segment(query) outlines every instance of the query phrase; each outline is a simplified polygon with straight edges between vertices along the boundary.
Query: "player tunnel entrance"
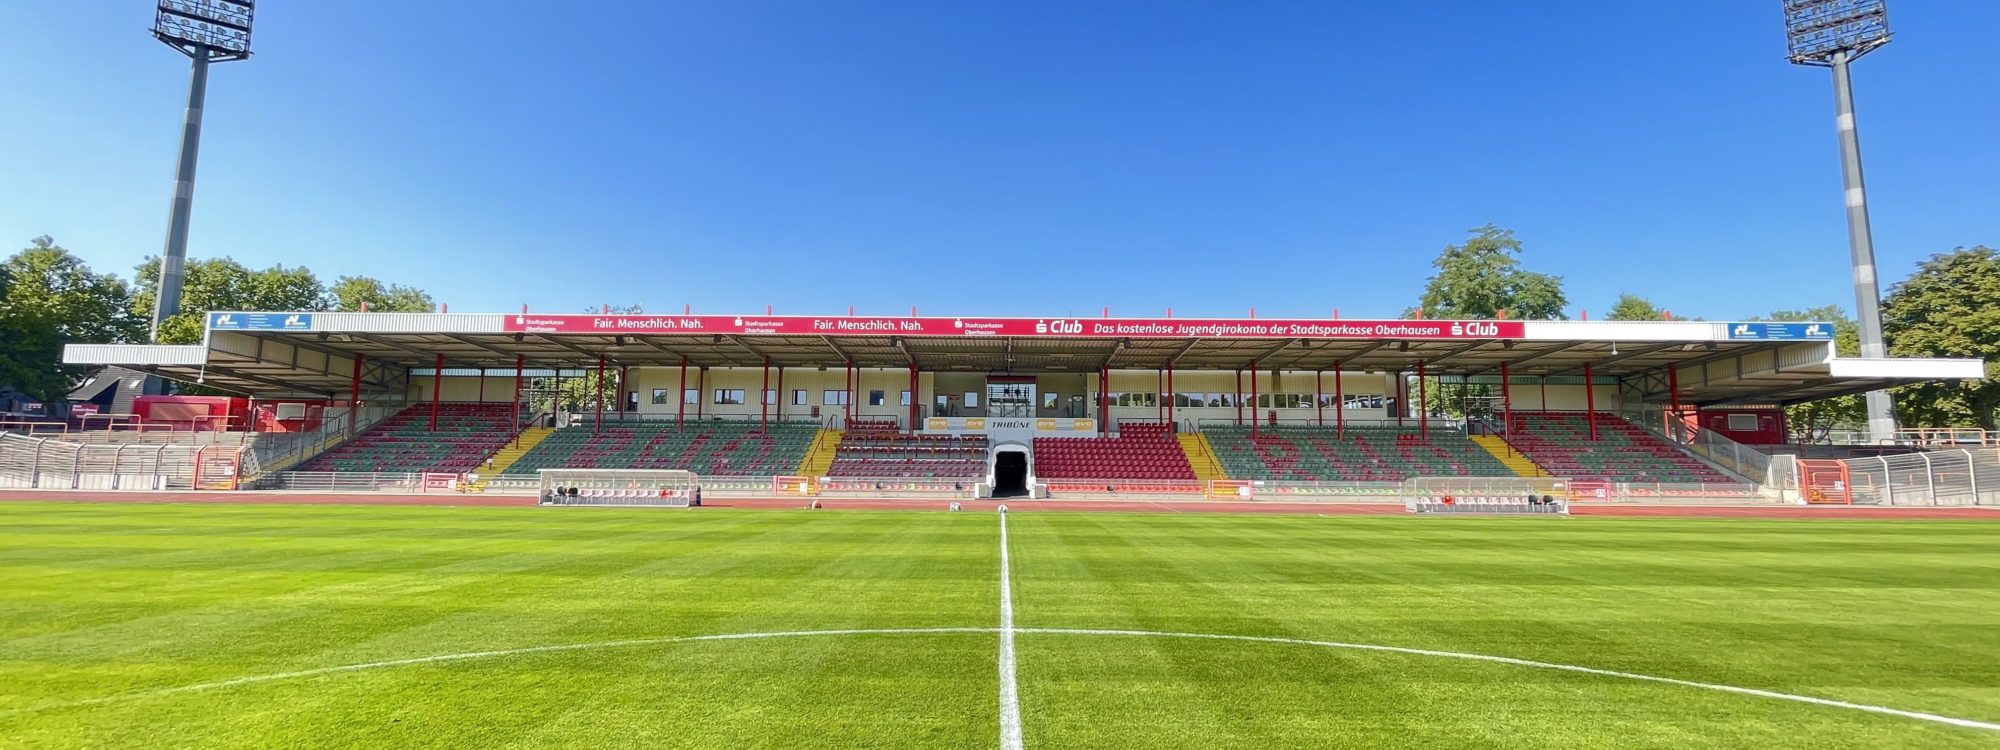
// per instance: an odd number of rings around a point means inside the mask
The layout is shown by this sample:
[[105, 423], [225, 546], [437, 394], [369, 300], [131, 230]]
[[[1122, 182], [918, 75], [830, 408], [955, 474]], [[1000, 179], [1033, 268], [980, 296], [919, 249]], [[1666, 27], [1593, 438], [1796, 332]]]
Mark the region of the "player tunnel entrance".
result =
[[993, 472], [994, 482], [992, 495], [996, 498], [1024, 497], [1029, 494], [1027, 483], [1029, 466], [1028, 454], [1023, 450], [1008, 450], [1004, 449], [994, 454]]

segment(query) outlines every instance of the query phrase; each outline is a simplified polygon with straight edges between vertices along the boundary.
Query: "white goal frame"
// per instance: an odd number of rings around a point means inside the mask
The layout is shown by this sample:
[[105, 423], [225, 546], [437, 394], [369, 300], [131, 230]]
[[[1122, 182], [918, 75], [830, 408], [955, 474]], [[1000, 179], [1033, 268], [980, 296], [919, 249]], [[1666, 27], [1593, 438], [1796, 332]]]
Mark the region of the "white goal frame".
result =
[[539, 470], [538, 500], [544, 505], [682, 507], [699, 506], [701, 501], [699, 476], [690, 471], [680, 470], [559, 468]]

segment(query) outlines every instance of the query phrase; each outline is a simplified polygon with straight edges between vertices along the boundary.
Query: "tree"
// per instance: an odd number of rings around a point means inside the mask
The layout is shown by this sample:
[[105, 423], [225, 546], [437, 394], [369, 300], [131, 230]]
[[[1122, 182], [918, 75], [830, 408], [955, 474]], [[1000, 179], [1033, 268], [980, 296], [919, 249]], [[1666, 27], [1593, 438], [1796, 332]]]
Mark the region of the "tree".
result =
[[113, 343], [142, 340], [146, 317], [135, 317], [128, 312], [132, 289], [114, 274], [97, 274], [79, 259], [45, 235], [31, 240], [31, 246], [11, 257], [4, 264], [11, 281], [7, 299], [16, 310], [45, 318], [55, 325], [58, 335], [71, 341]]
[[61, 346], [68, 342], [126, 342], [143, 339], [144, 324], [128, 314], [130, 288], [114, 275], [98, 274], [47, 236], [35, 238], [30, 246], [0, 264], [0, 384], [9, 385], [41, 401], [56, 401], [77, 384], [83, 373], [81, 369], [61, 365]]
[[1664, 319], [1664, 313], [1650, 301], [1633, 294], [1622, 294], [1606, 319], [1614, 321], [1654, 321]]
[[1426, 318], [1487, 319], [1499, 317], [1501, 310], [1514, 319], [1564, 319], [1567, 302], [1561, 288], [1561, 278], [1522, 269], [1518, 256], [1522, 247], [1511, 231], [1490, 224], [1469, 231], [1473, 235], [1462, 245], [1448, 245], [1432, 263], [1437, 270], [1429, 279], [1418, 308], [1405, 313], [1412, 316], [1419, 311]]
[[[278, 266], [254, 271], [229, 258], [190, 261], [185, 265], [181, 312], [162, 322], [158, 335], [160, 343], [194, 343], [200, 341], [205, 327], [205, 314], [210, 311], [315, 311], [328, 309], [331, 301], [325, 289], [309, 268]], [[137, 268], [137, 293], [133, 295], [132, 310], [149, 316], [158, 293], [158, 264], [156, 258], [150, 258]]]
[[1950, 426], [1974, 423], [1988, 430], [1996, 429], [1995, 410], [2000, 401], [2000, 351], [2000, 252], [1981, 246], [1935, 255], [1920, 264], [1914, 274], [1892, 288], [1883, 305], [1884, 330], [1892, 355], [1914, 357], [1976, 357], [1986, 359], [1986, 379], [1971, 382], [1921, 384], [1898, 389], [1898, 411], [1907, 424], [1919, 426]]
[[[1786, 408], [1787, 425], [1794, 438], [1803, 443], [1825, 442], [1835, 428], [1859, 428], [1865, 425], [1865, 405], [1863, 396], [1857, 394], [1835, 397], [1792, 405]], [[1835, 346], [1838, 356], [1849, 357], [1860, 355], [1858, 324], [1837, 305], [1827, 305], [1803, 310], [1784, 310], [1773, 312], [1768, 317], [1752, 319], [1785, 322], [1832, 322], [1835, 327]]]
[[338, 278], [329, 290], [331, 306], [334, 310], [351, 312], [362, 311], [364, 304], [368, 312], [395, 312], [426, 313], [436, 311], [436, 303], [424, 290], [397, 284], [385, 285], [377, 279], [361, 276], [344, 276]]

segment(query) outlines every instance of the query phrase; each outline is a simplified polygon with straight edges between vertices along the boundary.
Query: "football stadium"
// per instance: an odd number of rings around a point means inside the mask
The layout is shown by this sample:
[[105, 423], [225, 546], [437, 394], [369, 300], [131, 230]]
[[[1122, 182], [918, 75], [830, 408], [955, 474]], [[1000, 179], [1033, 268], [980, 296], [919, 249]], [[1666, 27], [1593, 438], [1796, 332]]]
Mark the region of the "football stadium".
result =
[[[719, 311], [410, 309], [180, 309], [206, 66], [249, 57], [250, 0], [160, 0], [155, 35], [195, 61], [185, 143], [149, 340], [62, 340], [54, 370], [75, 374], [58, 405], [10, 406], [0, 418], [0, 747], [667, 747], [1098, 748], [1491, 747], [2000, 747], [2000, 431], [1900, 425], [1885, 396], [1984, 381], [1990, 363], [1969, 349], [1914, 357], [1885, 348], [1870, 252], [1855, 251], [1859, 347], [1837, 320], [1561, 319], [1501, 308], [1489, 315], [1281, 316], [1051, 309], [1039, 316], [902, 306], [886, 273], [869, 312], [812, 310], [821, 297]], [[1888, 40], [1881, 2], [1783, 0], [1796, 62], [1831, 59], [1846, 108], [1846, 61]], [[1855, 403], [1845, 436], [1801, 430], [1809, 406]], [[162, 322], [190, 313], [200, 330], [173, 340]]]

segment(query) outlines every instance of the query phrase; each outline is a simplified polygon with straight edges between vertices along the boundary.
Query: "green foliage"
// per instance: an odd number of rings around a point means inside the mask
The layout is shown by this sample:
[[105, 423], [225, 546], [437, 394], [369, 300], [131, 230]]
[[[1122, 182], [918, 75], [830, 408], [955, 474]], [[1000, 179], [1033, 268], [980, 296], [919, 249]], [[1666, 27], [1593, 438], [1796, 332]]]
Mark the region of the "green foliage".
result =
[[358, 276], [344, 276], [337, 279], [328, 292], [332, 309], [351, 312], [363, 310], [364, 303], [368, 312], [392, 312], [429, 313], [437, 309], [431, 297], [421, 289], [400, 285], [386, 285], [374, 278]]
[[[201, 341], [207, 311], [316, 311], [329, 309], [331, 300], [316, 276], [308, 268], [279, 265], [260, 270], [252, 270], [229, 258], [188, 261], [185, 266], [181, 312], [162, 322], [157, 340], [162, 343], [195, 343]], [[137, 268], [133, 309], [149, 316], [158, 293], [159, 271], [157, 258], [149, 258]]]
[[60, 365], [61, 345], [71, 342], [130, 342], [144, 339], [144, 319], [129, 315], [130, 288], [115, 275], [94, 273], [87, 265], [44, 235], [0, 265], [0, 385], [10, 385], [39, 400], [55, 401], [78, 383], [83, 370]]
[[150, 316], [133, 316], [128, 309], [133, 290], [114, 274], [98, 274], [47, 236], [34, 238], [30, 246], [4, 262], [10, 279], [9, 304], [17, 310], [46, 318], [53, 323], [59, 336], [72, 341], [105, 342], [129, 342], [143, 339], [145, 322]]
[[1617, 302], [1605, 319], [1613, 321], [1656, 321], [1664, 319], [1664, 313], [1650, 301], [1637, 295], [1627, 293], [1621, 294]]
[[1498, 318], [1503, 309], [1510, 318], [1539, 320], [1564, 319], [1567, 302], [1561, 287], [1561, 278], [1525, 270], [1520, 267], [1521, 245], [1511, 231], [1489, 224], [1469, 231], [1473, 235], [1462, 245], [1448, 245], [1433, 262], [1437, 272], [1429, 279], [1419, 307], [1406, 313], [1409, 317], [1420, 311], [1425, 318], [1484, 319]]
[[2000, 338], [2000, 252], [1981, 246], [1935, 255], [1920, 264], [1913, 275], [1891, 289], [1883, 305], [1884, 327], [1891, 355], [1911, 357], [1973, 357], [1986, 359], [1986, 380], [1951, 384], [1935, 383], [1905, 387], [1897, 392], [1899, 414], [1906, 426], [1959, 426], [1971, 424], [1995, 430], [1995, 408], [2000, 402]]
[[[1833, 429], [1859, 429], [1865, 426], [1865, 404], [1863, 395], [1855, 394], [1792, 405], [1786, 408], [1787, 427], [1796, 441], [1808, 443], [1824, 442]], [[1835, 342], [1837, 354], [1843, 357], [1858, 356], [1860, 351], [1858, 323], [1837, 305], [1827, 305], [1801, 310], [1778, 310], [1765, 317], [1751, 319], [1784, 322], [1832, 322], [1835, 326]]]

